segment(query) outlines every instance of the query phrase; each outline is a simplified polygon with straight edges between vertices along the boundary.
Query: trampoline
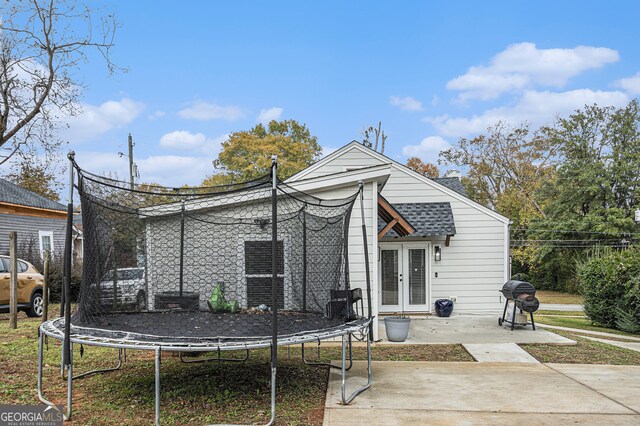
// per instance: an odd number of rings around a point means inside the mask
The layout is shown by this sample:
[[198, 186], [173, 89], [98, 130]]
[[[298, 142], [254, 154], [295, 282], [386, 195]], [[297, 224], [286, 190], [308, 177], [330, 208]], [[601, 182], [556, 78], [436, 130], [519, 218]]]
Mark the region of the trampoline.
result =
[[[356, 242], [367, 248], [362, 181], [346, 197], [338, 199], [320, 198], [277, 180], [277, 157], [273, 157], [270, 175], [252, 181], [205, 188], [163, 187], [122, 182], [82, 170], [70, 152], [70, 186], [64, 266], [65, 274], [61, 317], [45, 322], [40, 326], [38, 356], [38, 397], [44, 403], [54, 405], [44, 397], [42, 386], [44, 336], [62, 341], [61, 375], [67, 374], [67, 405], [64, 415], [65, 420], [72, 418], [73, 380], [124, 368], [125, 350], [146, 350], [155, 352], [155, 422], [159, 425], [161, 402], [160, 363], [162, 352], [179, 352], [182, 362], [245, 361], [253, 349], [270, 348], [271, 378], [271, 425], [276, 419], [276, 375], [279, 346], [302, 345], [302, 359], [306, 364], [340, 369], [342, 376], [342, 403], [347, 404], [372, 384], [371, 360], [372, 318], [368, 253], [365, 249], [364, 286], [351, 289], [348, 257], [351, 215], [356, 200], [360, 200], [361, 241]], [[83, 273], [78, 301], [74, 312], [70, 312], [71, 228], [74, 190], [80, 198], [83, 222]], [[73, 375], [73, 344], [118, 348], [118, 362], [116, 366]], [[367, 343], [367, 384], [347, 393], [346, 375], [352, 364], [353, 338]], [[305, 360], [304, 344], [339, 338], [342, 344], [341, 365], [313, 362]], [[217, 357], [187, 361], [182, 358], [184, 352], [217, 352]], [[245, 359], [222, 358], [220, 352], [246, 350]]]

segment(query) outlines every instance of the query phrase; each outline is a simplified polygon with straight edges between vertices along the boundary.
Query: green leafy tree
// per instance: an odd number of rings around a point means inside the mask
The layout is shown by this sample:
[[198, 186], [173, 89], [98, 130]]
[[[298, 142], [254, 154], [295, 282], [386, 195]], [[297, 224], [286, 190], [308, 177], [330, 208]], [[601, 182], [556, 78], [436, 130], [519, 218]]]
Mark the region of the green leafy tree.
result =
[[223, 142], [221, 151], [217, 159], [212, 163], [219, 172], [205, 179], [202, 185], [213, 186], [255, 179], [268, 174], [271, 167], [271, 155], [278, 155], [278, 175], [281, 180], [289, 177], [312, 164], [319, 159], [322, 149], [317, 141], [317, 137], [312, 135], [306, 125], [301, 124], [294, 120], [276, 121], [272, 120], [266, 128], [261, 123], [248, 131], [240, 131], [231, 134], [227, 141]]
[[63, 187], [56, 179], [56, 173], [45, 163], [39, 162], [34, 156], [21, 156], [19, 161], [15, 163], [13, 172], [6, 177], [17, 185], [55, 201], [59, 201], [59, 192]]
[[544, 217], [544, 200], [539, 197], [539, 190], [544, 182], [554, 174], [554, 161], [557, 151], [556, 143], [539, 132], [532, 132], [527, 124], [516, 128], [499, 121], [497, 124], [488, 128], [486, 134], [480, 135], [472, 139], [461, 138], [455, 146], [440, 153], [439, 163], [455, 165], [468, 171], [462, 182], [469, 195], [479, 202], [494, 209], [513, 220], [518, 226], [529, 221], [531, 217]]
[[416, 157], [411, 157], [406, 161], [406, 166], [414, 171], [430, 178], [439, 178], [439, 171], [437, 166], [431, 163], [424, 163], [420, 158]]
[[557, 174], [541, 188], [549, 201], [545, 209], [546, 215], [534, 221], [527, 231], [527, 239], [545, 242], [539, 248], [531, 269], [546, 286], [557, 289], [577, 289], [576, 272], [576, 262], [584, 259], [587, 254], [584, 248], [599, 246], [626, 247], [632, 234], [640, 231], [634, 221], [634, 212], [640, 205], [640, 104], [634, 100], [622, 108], [594, 106], [587, 106], [566, 118], [559, 118], [553, 127], [545, 129], [546, 136], [560, 147]]

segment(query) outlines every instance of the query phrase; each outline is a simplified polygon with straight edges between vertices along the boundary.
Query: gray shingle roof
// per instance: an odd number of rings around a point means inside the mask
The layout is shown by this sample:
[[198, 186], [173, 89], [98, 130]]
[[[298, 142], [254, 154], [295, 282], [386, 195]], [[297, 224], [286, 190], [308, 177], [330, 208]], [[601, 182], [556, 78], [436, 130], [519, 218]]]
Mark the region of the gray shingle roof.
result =
[[459, 178], [453, 177], [447, 178], [437, 178], [431, 179], [436, 182], [452, 190], [468, 198], [468, 196]]
[[51, 200], [43, 196], [16, 185], [4, 179], [0, 178], [0, 202], [4, 202], [19, 205], [52, 210], [66, 211], [66, 207], [62, 204]]
[[[452, 210], [449, 202], [435, 202], [431, 203], [396, 203], [392, 205], [417, 231], [410, 236], [429, 236], [456, 235], [456, 230]], [[385, 236], [397, 237], [398, 235], [391, 229]], [[386, 224], [379, 221], [378, 227], [378, 231], [382, 230]]]

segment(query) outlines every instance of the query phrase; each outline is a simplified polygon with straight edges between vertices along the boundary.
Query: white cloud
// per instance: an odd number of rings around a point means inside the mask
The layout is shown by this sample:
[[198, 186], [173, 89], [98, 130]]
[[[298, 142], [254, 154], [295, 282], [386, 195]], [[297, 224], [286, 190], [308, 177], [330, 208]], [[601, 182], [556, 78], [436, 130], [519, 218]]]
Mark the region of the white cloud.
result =
[[182, 151], [187, 151], [200, 152], [211, 155], [217, 155], [220, 151], [222, 142], [229, 138], [227, 134], [209, 140], [203, 133], [193, 133], [183, 130], [179, 130], [177, 131], [170, 132], [160, 137], [160, 147]]
[[154, 120], [165, 117], [166, 115], [167, 114], [163, 111], [158, 110], [148, 115], [148, 119], [150, 120]]
[[[212, 161], [215, 156], [189, 156], [162, 155], [136, 159], [140, 175], [140, 182], [155, 183], [175, 187], [185, 184], [192, 185], [199, 185], [206, 176], [211, 174], [213, 170]], [[76, 153], [76, 158], [80, 166], [89, 171], [103, 175], [109, 175], [121, 180], [127, 180], [129, 175], [127, 156], [120, 157], [116, 153], [88, 151], [81, 151]]]
[[424, 121], [431, 123], [440, 135], [457, 137], [474, 135], [483, 132], [490, 126], [499, 121], [505, 121], [517, 126], [525, 121], [535, 127], [551, 122], [556, 115], [568, 115], [588, 104], [623, 106], [629, 101], [629, 96], [619, 91], [595, 91], [588, 89], [580, 89], [564, 92], [536, 91], [526, 91], [514, 106], [504, 106], [490, 109], [481, 114], [470, 117], [451, 117], [447, 115], [425, 118]]
[[266, 124], [273, 120], [278, 120], [281, 116], [283, 112], [283, 108], [277, 107], [273, 107], [268, 109], [261, 109], [261, 110], [257, 118], [257, 122], [261, 123]]
[[398, 107], [402, 110], [407, 111], [422, 111], [423, 107], [421, 102], [409, 96], [405, 97], [391, 96], [390, 99], [390, 105]]
[[145, 107], [143, 103], [128, 98], [124, 98], [118, 101], [110, 100], [97, 106], [88, 104], [81, 105], [82, 111], [78, 116], [70, 117], [67, 121], [69, 128], [62, 131], [63, 135], [72, 142], [81, 142], [89, 140], [110, 130], [130, 123], [138, 117]]
[[626, 78], [620, 79], [615, 82], [616, 87], [619, 87], [626, 91], [630, 96], [640, 95], [640, 71], [633, 76]]
[[599, 68], [605, 65], [619, 60], [619, 55], [616, 50], [602, 47], [580, 46], [569, 48], [538, 49], [535, 44], [526, 42], [510, 45], [503, 51], [494, 56], [488, 66], [483, 65], [471, 67], [465, 74], [447, 82], [447, 89], [454, 90], [461, 92], [457, 100], [481, 99], [485, 100], [494, 99], [507, 92], [529, 89], [539, 86], [561, 87], [565, 85], [569, 79], [587, 70]]
[[223, 106], [213, 103], [199, 101], [191, 104], [190, 106], [179, 111], [178, 114], [181, 118], [205, 121], [220, 120], [233, 121], [244, 118], [245, 115], [241, 108], [234, 106]]
[[408, 145], [403, 147], [402, 154], [407, 157], [419, 157], [423, 159], [427, 157], [433, 156], [437, 157], [440, 151], [450, 148], [450, 144], [443, 138], [439, 136], [431, 136], [424, 138], [418, 145]]
[[193, 185], [199, 185], [205, 177], [213, 172], [213, 168], [212, 161], [214, 156], [183, 156], [167, 155], [165, 156], [150, 156], [137, 162], [142, 180], [146, 182], [155, 182], [169, 186], [179, 186], [184, 184]]

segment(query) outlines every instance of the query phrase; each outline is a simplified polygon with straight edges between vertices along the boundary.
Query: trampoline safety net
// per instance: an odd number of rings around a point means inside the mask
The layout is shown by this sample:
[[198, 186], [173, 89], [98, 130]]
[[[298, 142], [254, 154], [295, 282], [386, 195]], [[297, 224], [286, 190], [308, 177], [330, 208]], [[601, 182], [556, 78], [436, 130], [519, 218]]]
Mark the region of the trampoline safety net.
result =
[[[72, 327], [91, 329], [96, 333], [113, 331], [136, 334], [137, 338], [160, 339], [250, 339], [271, 338], [273, 313], [272, 298], [272, 183], [269, 176], [249, 182], [204, 188], [175, 188], [145, 185], [134, 185], [89, 173], [74, 165], [77, 173], [77, 189], [81, 203], [84, 248], [83, 275], [78, 303], [71, 320]], [[357, 193], [347, 199], [321, 200], [278, 181], [275, 200], [277, 207], [277, 238], [276, 249], [278, 335], [291, 335], [338, 326], [354, 320], [348, 274], [347, 241], [350, 216]]]

